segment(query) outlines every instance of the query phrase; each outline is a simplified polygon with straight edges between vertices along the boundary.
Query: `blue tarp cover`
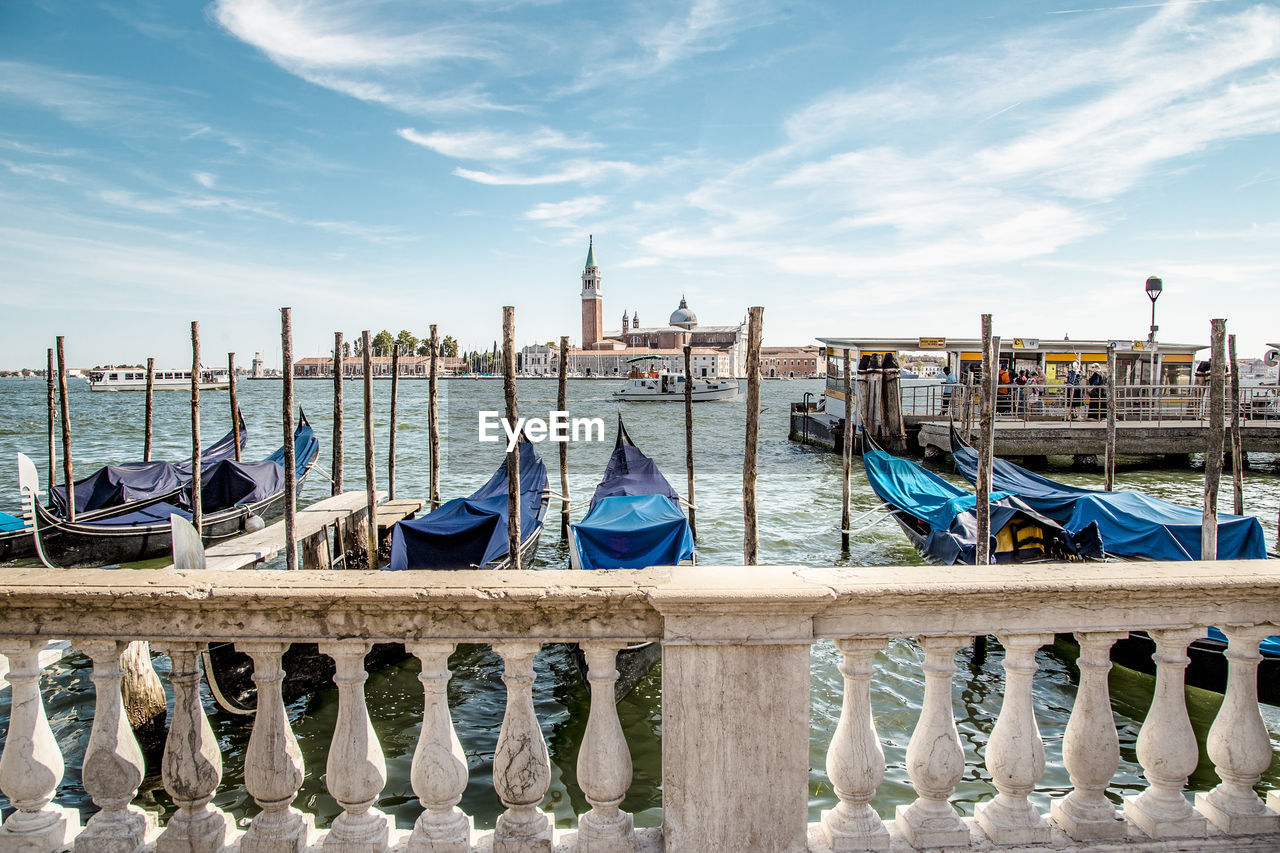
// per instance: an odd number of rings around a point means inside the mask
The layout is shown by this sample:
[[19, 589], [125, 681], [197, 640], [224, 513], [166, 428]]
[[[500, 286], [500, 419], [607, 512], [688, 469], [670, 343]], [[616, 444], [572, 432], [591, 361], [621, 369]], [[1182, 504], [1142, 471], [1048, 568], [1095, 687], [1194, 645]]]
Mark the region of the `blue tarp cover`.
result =
[[[396, 523], [393, 527], [390, 563], [386, 570], [457, 569], [486, 565], [503, 559], [509, 554], [507, 468], [506, 460], [484, 486], [467, 498], [450, 500], [423, 518]], [[523, 543], [541, 524], [540, 513], [547, 482], [546, 468], [530, 443], [522, 441], [519, 445], [520, 461], [520, 537]]]
[[[977, 530], [976, 495], [964, 491], [910, 460], [899, 458], [878, 450], [866, 450], [863, 454], [863, 464], [869, 483], [880, 499], [925, 522], [930, 529], [922, 547], [929, 555], [946, 564], [975, 563]], [[1046, 537], [1045, 550], [1056, 547], [1065, 555], [1091, 558], [1102, 557], [1102, 552], [1096, 528], [1088, 527], [1073, 535], [1066, 535], [1055, 522], [1036, 513], [1007, 492], [991, 492], [990, 497], [990, 529], [993, 559], [1001, 562], [1002, 556], [996, 553], [994, 543], [997, 534], [1014, 519], [1019, 517], [1040, 524]]]
[[[84, 513], [160, 496], [176, 491], [192, 480], [192, 462], [189, 458], [177, 463], [159, 461], [130, 463], [106, 466], [75, 483], [74, 489], [77, 513]], [[223, 438], [202, 452], [202, 475], [206, 476], [222, 460], [234, 457], [234, 432], [228, 432]], [[56, 486], [50, 490], [50, 509], [64, 518], [67, 513], [66, 486]], [[242, 424], [240, 429], [242, 450], [248, 431]]]
[[0, 512], [0, 532], [6, 532], [23, 529], [27, 527], [26, 523], [22, 518], [13, 516], [6, 513]]
[[575, 528], [581, 566], [585, 569], [636, 568], [676, 565], [693, 557], [694, 541], [686, 518], [672, 499], [661, 494], [641, 494], [596, 497], [588, 514]]
[[[1037, 511], [1059, 522], [1069, 531], [1079, 531], [1089, 524], [1097, 524], [1106, 552], [1114, 555], [1163, 560], [1198, 560], [1201, 552], [1202, 513], [1200, 509], [1177, 504], [1138, 492], [1109, 492], [1070, 486], [1038, 475], [1008, 461], [996, 458], [993, 467], [993, 487], [1016, 495]], [[1259, 519], [1220, 513], [1218, 517], [1218, 559], [1266, 559], [1265, 537]], [[953, 458], [960, 473], [972, 483], [977, 475], [977, 454], [973, 448], [953, 443]]]
[[618, 443], [607, 464], [604, 476], [594, 493], [591, 503], [592, 509], [601, 498], [626, 495], [661, 495], [673, 501], [678, 501], [677, 493], [660, 471], [654, 461], [643, 454], [628, 438]]

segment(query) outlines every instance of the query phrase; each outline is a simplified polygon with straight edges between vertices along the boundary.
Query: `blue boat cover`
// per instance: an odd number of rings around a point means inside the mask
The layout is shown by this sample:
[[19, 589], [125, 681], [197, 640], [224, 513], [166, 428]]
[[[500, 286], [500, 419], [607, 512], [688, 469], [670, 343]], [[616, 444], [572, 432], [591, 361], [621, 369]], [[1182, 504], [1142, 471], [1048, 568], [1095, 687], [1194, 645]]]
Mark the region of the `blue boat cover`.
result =
[[607, 464], [604, 475], [593, 495], [591, 509], [601, 498], [628, 495], [661, 495], [673, 502], [679, 501], [677, 493], [660, 471], [654, 461], [642, 453], [631, 441], [619, 419], [619, 438]]
[[26, 528], [27, 524], [22, 518], [13, 516], [4, 512], [0, 512], [0, 532], [7, 532], [19, 530]]
[[[870, 485], [881, 500], [925, 522], [930, 529], [922, 547], [930, 556], [946, 564], [975, 563], [977, 530], [976, 495], [964, 491], [910, 460], [899, 458], [878, 450], [863, 450], [863, 464]], [[1096, 528], [1090, 527], [1069, 536], [1056, 522], [1037, 513], [1007, 492], [991, 492], [990, 497], [990, 529], [993, 559], [1001, 560], [994, 547], [995, 536], [1016, 518], [1033, 521], [1044, 529], [1046, 539], [1051, 539], [1064, 555], [1086, 558], [1102, 557], [1102, 552]], [[1046, 551], [1053, 546], [1046, 540]]]
[[85, 522], [76, 522], [83, 525], [102, 527], [143, 527], [153, 525], [169, 525], [171, 515], [177, 515], [190, 522], [193, 517], [189, 508], [178, 506], [169, 502], [159, 501], [131, 511]]
[[596, 497], [588, 514], [575, 528], [581, 566], [586, 569], [636, 568], [677, 565], [694, 557], [694, 540], [687, 520], [676, 503], [661, 493]]
[[[1106, 552], [1114, 555], [1162, 560], [1198, 560], [1201, 552], [1202, 510], [1136, 492], [1109, 492], [1066, 485], [1033, 473], [1006, 460], [995, 458], [993, 468], [993, 487], [1016, 495], [1037, 511], [1059, 522], [1069, 531], [1078, 531], [1090, 524], [1097, 524]], [[1265, 533], [1258, 518], [1218, 513], [1218, 559], [1266, 559]], [[977, 475], [977, 455], [975, 450], [953, 439], [953, 458], [960, 473], [972, 483]]]
[[[177, 463], [161, 461], [127, 463], [104, 467], [75, 483], [74, 488], [77, 514], [149, 499], [177, 491], [192, 480], [192, 460], [189, 458]], [[202, 453], [202, 475], [208, 476], [208, 472], [223, 460], [234, 457], [234, 432], [228, 432], [224, 437]], [[50, 509], [56, 514], [65, 517], [67, 513], [66, 486], [56, 486], [49, 490]], [[242, 449], [248, 432], [242, 421], [240, 427]]]
[[[386, 570], [457, 569], [488, 565], [504, 559], [509, 554], [507, 465], [505, 460], [486, 484], [470, 496], [449, 501], [420, 519], [399, 522], [393, 526], [390, 563]], [[530, 442], [518, 444], [520, 456], [520, 538], [523, 543], [542, 525], [541, 510], [547, 483], [546, 468]]]

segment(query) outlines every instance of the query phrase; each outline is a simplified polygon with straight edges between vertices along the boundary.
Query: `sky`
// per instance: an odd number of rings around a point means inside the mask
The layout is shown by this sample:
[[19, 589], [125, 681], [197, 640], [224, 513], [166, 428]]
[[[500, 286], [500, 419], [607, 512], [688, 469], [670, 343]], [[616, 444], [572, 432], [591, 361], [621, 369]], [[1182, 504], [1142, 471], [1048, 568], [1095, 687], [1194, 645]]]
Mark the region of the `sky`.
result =
[[501, 306], [515, 305], [518, 344], [581, 337], [579, 291], [589, 234], [603, 277], [605, 329], [618, 329], [623, 308], [661, 326], [683, 294], [703, 325], [739, 323], [750, 305], [763, 305], [766, 345], [809, 344], [818, 336], [978, 337], [982, 312], [1002, 337], [1145, 339], [1151, 319], [1144, 280], [1160, 275], [1159, 339], [1208, 343], [1210, 318], [1226, 318], [1243, 357], [1280, 338], [1280, 4], [1213, 0], [1105, 4], [1067, 0], [879, 3], [809, 0], [214, 0], [34, 0], [0, 4], [0, 368], [40, 366], [56, 335], [65, 335], [70, 365], [189, 361], [190, 321], [199, 320], [206, 364], [263, 356], [280, 364], [280, 306], [292, 307], [295, 357], [326, 355], [333, 333], [405, 329], [422, 338], [433, 322], [467, 348], [487, 349], [501, 333]]

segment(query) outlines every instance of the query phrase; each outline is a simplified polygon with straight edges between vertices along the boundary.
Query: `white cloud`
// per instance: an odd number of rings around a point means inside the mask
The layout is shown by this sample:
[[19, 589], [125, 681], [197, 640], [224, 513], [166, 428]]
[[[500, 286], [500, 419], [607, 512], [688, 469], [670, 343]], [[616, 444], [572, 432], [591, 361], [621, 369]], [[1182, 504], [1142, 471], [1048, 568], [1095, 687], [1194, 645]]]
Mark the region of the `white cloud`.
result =
[[527, 219], [540, 222], [550, 226], [565, 228], [576, 228], [579, 218], [599, 212], [607, 202], [604, 196], [590, 195], [553, 203], [540, 203], [523, 215]]
[[577, 151], [598, 148], [599, 144], [580, 137], [574, 138], [554, 130], [544, 127], [527, 133], [511, 133], [487, 130], [421, 133], [412, 128], [400, 128], [396, 133], [408, 141], [435, 151], [447, 157], [474, 160], [525, 160], [549, 151]]
[[628, 162], [616, 161], [584, 161], [565, 162], [555, 171], [538, 174], [501, 173], [455, 168], [452, 174], [481, 184], [499, 186], [537, 186], [564, 183], [593, 183], [611, 176], [637, 177], [644, 172], [644, 168]]
[[207, 189], [212, 189], [217, 180], [215, 175], [207, 172], [196, 171], [192, 173], [193, 180]]

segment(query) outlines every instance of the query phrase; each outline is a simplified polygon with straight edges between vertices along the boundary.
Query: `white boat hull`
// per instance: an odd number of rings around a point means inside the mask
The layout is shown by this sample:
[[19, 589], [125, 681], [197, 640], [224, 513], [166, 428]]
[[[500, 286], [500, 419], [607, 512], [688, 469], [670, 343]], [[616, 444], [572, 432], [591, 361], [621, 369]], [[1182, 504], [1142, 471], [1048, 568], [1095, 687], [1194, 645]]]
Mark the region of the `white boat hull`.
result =
[[[146, 391], [146, 381], [137, 381], [124, 382], [102, 383], [98, 384], [90, 383], [91, 390], [97, 392], [132, 391]], [[191, 387], [189, 379], [178, 382], [171, 381], [162, 383], [157, 381], [153, 387], [153, 391], [189, 391]], [[199, 390], [224, 390], [229, 388], [229, 382], [202, 382], [199, 386]]]
[[[644, 402], [684, 402], [685, 394], [682, 386], [664, 391], [655, 382], [653, 386], [634, 384], [629, 384], [621, 390], [613, 393], [613, 399], [621, 401]], [[693, 402], [737, 400], [741, 394], [737, 381], [700, 384], [696, 381], [691, 395]]]

